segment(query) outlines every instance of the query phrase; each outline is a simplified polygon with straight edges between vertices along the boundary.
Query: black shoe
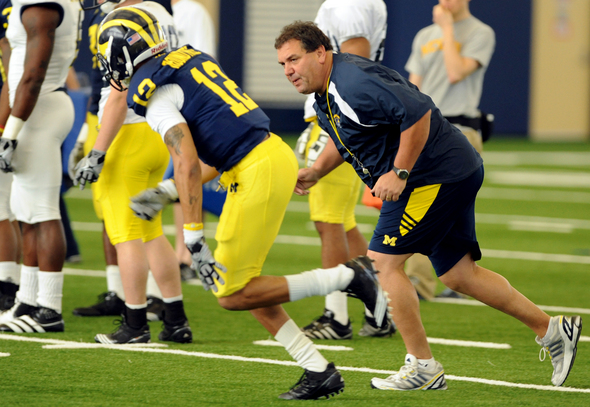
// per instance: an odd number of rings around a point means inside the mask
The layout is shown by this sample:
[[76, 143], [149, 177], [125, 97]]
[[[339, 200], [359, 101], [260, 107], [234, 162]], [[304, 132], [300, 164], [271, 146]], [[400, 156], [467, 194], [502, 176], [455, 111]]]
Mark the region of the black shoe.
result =
[[9, 310], [14, 306], [16, 294], [19, 288], [19, 285], [6, 281], [0, 281], [0, 311], [4, 311]]
[[386, 317], [385, 323], [383, 327], [378, 327], [376, 324], [375, 319], [369, 316], [365, 315], [364, 323], [361, 329], [358, 334], [359, 336], [386, 337], [390, 337], [396, 333], [396, 327], [391, 318], [389, 314]]
[[378, 272], [373, 268], [372, 261], [368, 256], [360, 256], [343, 264], [354, 271], [354, 276], [348, 287], [344, 290], [350, 296], [360, 299], [375, 318], [376, 324], [379, 328], [383, 325], [388, 307], [388, 299], [386, 294], [383, 290], [376, 276]]
[[146, 325], [139, 329], [134, 329], [128, 325], [124, 316], [122, 316], [122, 319], [113, 321], [120, 326], [111, 334], [97, 334], [94, 338], [96, 342], [106, 344], [123, 344], [146, 343], [150, 342], [151, 336], [149, 326]]
[[353, 334], [350, 319], [347, 325], [343, 325], [334, 319], [334, 314], [331, 310], [325, 309], [323, 315], [318, 318], [310, 324], [302, 328], [302, 330], [306, 336], [312, 339], [323, 339], [340, 340], [351, 339]]
[[333, 363], [329, 363], [325, 372], [313, 372], [305, 370], [298, 382], [287, 392], [280, 395], [278, 398], [288, 400], [305, 400], [318, 399], [324, 397], [328, 398], [344, 391], [344, 381], [339, 372], [335, 367]]
[[100, 294], [98, 297], [98, 303], [88, 307], [77, 308], [72, 311], [73, 315], [83, 317], [112, 316], [119, 316], [123, 313], [125, 306], [124, 301], [118, 297], [116, 293], [111, 291]]
[[164, 304], [162, 299], [152, 296], [147, 296], [147, 317], [148, 321], [163, 321]]
[[[52, 309], [44, 307], [36, 307], [30, 314], [25, 314], [16, 318], [9, 322], [0, 325], [0, 331], [5, 332], [27, 333], [64, 332], [64, 321], [61, 314]], [[28, 307], [32, 307], [29, 305], [23, 304], [18, 304]]]
[[180, 267], [181, 279], [183, 281], [188, 281], [192, 280], [197, 279], [197, 275], [195, 271], [188, 264], [184, 263], [180, 263]]
[[160, 341], [170, 341], [180, 343], [192, 343], [192, 332], [187, 319], [184, 322], [178, 325], [169, 325], [164, 321], [163, 328], [158, 337]]

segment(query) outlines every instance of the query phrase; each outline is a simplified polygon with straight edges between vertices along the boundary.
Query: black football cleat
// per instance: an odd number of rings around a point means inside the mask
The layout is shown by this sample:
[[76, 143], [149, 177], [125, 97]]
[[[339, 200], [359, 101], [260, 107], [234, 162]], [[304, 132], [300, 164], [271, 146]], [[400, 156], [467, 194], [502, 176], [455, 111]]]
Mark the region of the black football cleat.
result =
[[340, 373], [335, 367], [333, 363], [329, 363], [325, 372], [312, 372], [306, 369], [298, 382], [287, 392], [280, 395], [278, 398], [288, 400], [313, 400], [325, 397], [330, 398], [344, 391], [344, 381]]
[[98, 297], [98, 302], [92, 306], [76, 308], [72, 311], [73, 315], [83, 317], [113, 316], [119, 316], [124, 312], [125, 304], [123, 300], [119, 298], [115, 292], [110, 291], [100, 294]]

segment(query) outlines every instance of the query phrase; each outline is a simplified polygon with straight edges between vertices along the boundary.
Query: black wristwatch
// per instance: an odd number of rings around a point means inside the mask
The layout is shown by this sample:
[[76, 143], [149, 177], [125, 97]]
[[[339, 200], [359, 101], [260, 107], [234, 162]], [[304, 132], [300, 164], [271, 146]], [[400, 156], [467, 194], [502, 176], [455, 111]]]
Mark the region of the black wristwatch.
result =
[[405, 169], [400, 169], [394, 166], [393, 165], [393, 170], [396, 174], [401, 180], [407, 180], [409, 176], [409, 171]]

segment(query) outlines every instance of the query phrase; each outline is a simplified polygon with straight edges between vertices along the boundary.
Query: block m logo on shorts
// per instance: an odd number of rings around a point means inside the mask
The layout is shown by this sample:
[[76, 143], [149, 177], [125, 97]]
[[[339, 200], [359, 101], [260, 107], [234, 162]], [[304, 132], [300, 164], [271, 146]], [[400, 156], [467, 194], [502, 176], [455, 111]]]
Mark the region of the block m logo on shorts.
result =
[[384, 245], [395, 246], [396, 244], [397, 237], [390, 237], [387, 235], [385, 235], [384, 238], [383, 242], [382, 242]]

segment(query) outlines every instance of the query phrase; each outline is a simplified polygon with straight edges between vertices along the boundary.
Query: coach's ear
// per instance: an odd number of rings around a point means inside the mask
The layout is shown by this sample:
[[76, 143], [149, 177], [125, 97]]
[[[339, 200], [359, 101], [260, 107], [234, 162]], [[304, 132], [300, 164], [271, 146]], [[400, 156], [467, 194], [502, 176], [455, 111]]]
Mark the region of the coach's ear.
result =
[[322, 45], [321, 44], [315, 52], [318, 58], [318, 61], [322, 64], [324, 64], [326, 60], [326, 56], [327, 52], [324, 46]]

